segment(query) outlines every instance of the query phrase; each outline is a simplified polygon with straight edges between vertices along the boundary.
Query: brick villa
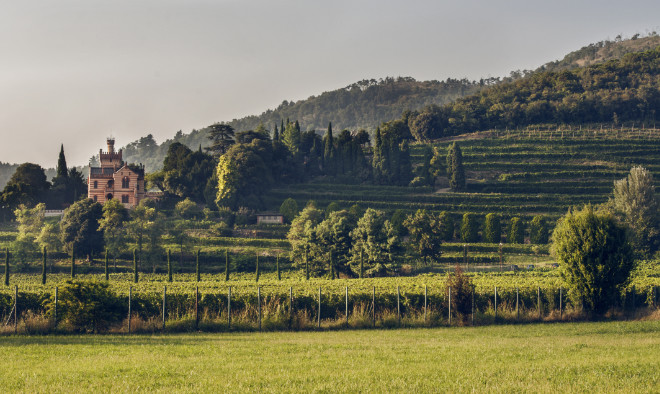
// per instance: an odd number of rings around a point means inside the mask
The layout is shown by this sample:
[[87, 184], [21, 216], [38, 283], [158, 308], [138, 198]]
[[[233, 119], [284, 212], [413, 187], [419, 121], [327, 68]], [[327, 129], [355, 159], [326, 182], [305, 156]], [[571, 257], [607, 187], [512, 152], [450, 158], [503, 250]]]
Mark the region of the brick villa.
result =
[[115, 153], [114, 146], [115, 142], [113, 138], [107, 138], [107, 152], [100, 151], [99, 155], [100, 167], [94, 167], [90, 166], [89, 170], [88, 185], [88, 197], [94, 201], [102, 204], [114, 198], [118, 199], [125, 207], [130, 208], [137, 206], [141, 200], [146, 197], [145, 184], [145, 174], [144, 167], [136, 165], [124, 163], [122, 159], [122, 149]]

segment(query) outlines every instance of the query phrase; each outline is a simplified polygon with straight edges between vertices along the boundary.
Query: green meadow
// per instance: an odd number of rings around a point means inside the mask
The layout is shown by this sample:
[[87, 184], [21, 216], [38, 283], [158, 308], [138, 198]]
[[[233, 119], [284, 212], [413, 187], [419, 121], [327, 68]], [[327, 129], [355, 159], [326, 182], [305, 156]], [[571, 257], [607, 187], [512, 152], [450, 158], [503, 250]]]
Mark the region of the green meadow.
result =
[[660, 386], [660, 321], [539, 324], [417, 329], [302, 332], [197, 334], [125, 336], [113, 335], [3, 337], [0, 343], [0, 385], [4, 391], [21, 392], [385, 392], [473, 391], [486, 392], [532, 391], [537, 392], [659, 392]]

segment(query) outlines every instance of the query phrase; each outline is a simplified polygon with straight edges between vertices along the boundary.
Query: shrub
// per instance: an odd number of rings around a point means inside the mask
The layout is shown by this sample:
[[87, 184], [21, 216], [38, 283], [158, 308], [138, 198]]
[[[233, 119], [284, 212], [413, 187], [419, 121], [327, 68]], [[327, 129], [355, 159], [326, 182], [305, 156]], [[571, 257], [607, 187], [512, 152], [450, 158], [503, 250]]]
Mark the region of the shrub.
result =
[[626, 230], [615, 221], [611, 214], [605, 213], [594, 213], [592, 206], [585, 206], [582, 210], [575, 212], [568, 212], [564, 217], [560, 219], [553, 233], [553, 251], [560, 265], [560, 272], [571, 291], [572, 296], [588, 310], [598, 313], [603, 313], [616, 302], [621, 289], [628, 283], [634, 264]]
[[472, 296], [473, 286], [470, 278], [464, 274], [459, 265], [456, 265], [454, 273], [450, 275], [447, 281], [448, 288], [451, 289], [451, 304], [452, 310], [456, 312], [463, 321], [471, 312], [472, 302]]
[[[109, 289], [109, 284], [105, 282], [87, 281], [74, 281], [66, 282], [59, 294], [58, 309], [58, 314], [72, 329], [82, 332], [104, 332], [113, 324], [120, 322], [126, 312], [125, 307], [118, 296]], [[48, 310], [52, 313], [55, 307], [53, 299], [47, 305]]]

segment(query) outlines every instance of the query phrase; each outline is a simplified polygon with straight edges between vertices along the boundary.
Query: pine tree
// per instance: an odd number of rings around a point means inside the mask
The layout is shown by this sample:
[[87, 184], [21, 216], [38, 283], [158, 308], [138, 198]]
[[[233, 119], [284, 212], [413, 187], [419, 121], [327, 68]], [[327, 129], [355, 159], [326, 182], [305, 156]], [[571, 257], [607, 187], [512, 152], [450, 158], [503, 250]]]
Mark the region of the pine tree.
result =
[[44, 245], [43, 252], [42, 271], [42, 284], [45, 285], [46, 283], [47, 262], [47, 249]]
[[294, 157], [298, 157], [300, 150], [301, 132], [299, 124], [297, 120], [295, 123], [289, 123], [283, 133], [283, 139], [284, 143], [289, 149], [289, 150]]
[[273, 141], [279, 141], [279, 132], [277, 124], [275, 124], [274, 127], [273, 137]]

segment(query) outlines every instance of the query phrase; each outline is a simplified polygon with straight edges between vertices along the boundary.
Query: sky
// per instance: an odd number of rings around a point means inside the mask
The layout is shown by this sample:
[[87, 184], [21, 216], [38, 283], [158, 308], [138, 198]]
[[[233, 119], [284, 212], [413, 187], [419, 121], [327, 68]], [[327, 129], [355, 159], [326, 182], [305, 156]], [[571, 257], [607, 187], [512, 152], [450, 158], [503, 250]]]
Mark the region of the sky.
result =
[[86, 165], [89, 158], [105, 146], [105, 137], [114, 136], [118, 147], [150, 133], [160, 142], [180, 131], [186, 132], [215, 123], [260, 113], [287, 100], [296, 101], [364, 79], [407, 76], [420, 80], [506, 76], [511, 70], [535, 68], [592, 42], [660, 30], [660, 2], [656, 0], [633, 1], [533, 0], [490, 1], [284, 0], [26, 0], [2, 2], [0, 13], [0, 162], [20, 163], [31, 162], [54, 168], [61, 143], [70, 165]]

